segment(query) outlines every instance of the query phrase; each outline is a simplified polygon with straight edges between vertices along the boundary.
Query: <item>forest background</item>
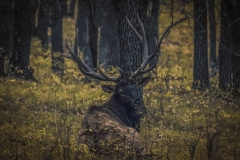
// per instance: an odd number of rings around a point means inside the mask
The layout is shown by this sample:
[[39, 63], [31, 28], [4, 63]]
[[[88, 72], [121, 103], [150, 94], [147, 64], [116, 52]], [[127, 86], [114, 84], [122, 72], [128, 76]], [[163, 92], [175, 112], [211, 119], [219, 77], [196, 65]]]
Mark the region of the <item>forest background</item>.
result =
[[[105, 70], [108, 74], [113, 75], [117, 74], [116, 66], [124, 67], [126, 63], [121, 63], [120, 44], [118, 36], [119, 19], [116, 14], [115, 1], [62, 0], [14, 1], [0, 1], [0, 53], [0, 116], [0, 159], [91, 159], [91, 154], [86, 154], [87, 148], [79, 148], [75, 141], [85, 111], [92, 104], [101, 105], [110, 97], [101, 90], [102, 82], [94, 81], [83, 75], [72, 61], [63, 59], [60, 55], [68, 52], [63, 42], [68, 38], [75, 47], [76, 28], [78, 28], [79, 48], [80, 55], [90, 67], [95, 68], [99, 66]], [[157, 159], [240, 159], [240, 113], [239, 109], [240, 63], [240, 30], [239, 1], [223, 0], [177, 1], [149, 0], [146, 7], [146, 16], [141, 15], [144, 22], [150, 50], [153, 49], [155, 36], [160, 40], [157, 63], [154, 70], [151, 74], [152, 80], [144, 89], [144, 99], [148, 112], [142, 120], [140, 134], [148, 153]]]

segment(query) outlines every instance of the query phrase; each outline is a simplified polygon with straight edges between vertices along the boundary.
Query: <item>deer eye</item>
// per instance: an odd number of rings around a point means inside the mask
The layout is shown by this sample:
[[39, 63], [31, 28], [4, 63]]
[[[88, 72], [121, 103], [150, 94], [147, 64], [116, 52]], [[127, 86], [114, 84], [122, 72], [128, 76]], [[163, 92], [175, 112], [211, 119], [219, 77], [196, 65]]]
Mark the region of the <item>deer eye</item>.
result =
[[122, 91], [120, 88], [119, 93], [120, 95], [124, 95], [123, 89]]

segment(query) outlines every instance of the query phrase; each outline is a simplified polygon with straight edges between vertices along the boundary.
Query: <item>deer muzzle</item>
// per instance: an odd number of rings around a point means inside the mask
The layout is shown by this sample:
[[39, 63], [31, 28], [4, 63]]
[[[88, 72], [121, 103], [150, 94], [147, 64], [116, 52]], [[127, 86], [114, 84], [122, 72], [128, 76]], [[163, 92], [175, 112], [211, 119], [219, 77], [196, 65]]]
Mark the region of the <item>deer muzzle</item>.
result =
[[145, 108], [143, 104], [143, 101], [140, 99], [135, 99], [133, 100], [131, 105], [134, 107], [135, 113], [135, 114], [139, 116], [143, 115], [144, 111], [145, 113]]

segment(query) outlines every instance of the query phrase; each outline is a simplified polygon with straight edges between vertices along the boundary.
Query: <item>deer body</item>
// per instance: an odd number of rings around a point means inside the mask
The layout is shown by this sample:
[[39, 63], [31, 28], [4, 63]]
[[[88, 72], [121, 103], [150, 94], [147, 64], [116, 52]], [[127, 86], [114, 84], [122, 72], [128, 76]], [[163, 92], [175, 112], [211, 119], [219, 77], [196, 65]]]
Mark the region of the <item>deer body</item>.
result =
[[114, 92], [110, 99], [104, 105], [100, 106], [91, 106], [85, 114], [84, 118], [78, 138], [78, 142], [81, 144], [87, 144], [87, 145], [91, 151], [96, 151], [97, 154], [105, 153], [120, 152], [120, 153], [132, 151], [137, 153], [141, 153], [144, 149], [139, 135], [137, 129], [139, 125], [141, 109], [145, 107], [144, 106], [140, 93], [138, 92], [139, 88], [147, 84], [149, 80], [148, 77], [136, 82], [135, 81], [129, 82], [119, 82], [115, 87], [106, 85], [102, 86], [103, 90], [109, 93]]
[[84, 75], [97, 79], [104, 81], [111, 81], [117, 83], [114, 86], [110, 85], [103, 85], [102, 88], [105, 92], [113, 94], [110, 99], [106, 103], [101, 106], [91, 106], [87, 111], [84, 116], [82, 124], [81, 129], [78, 135], [78, 143], [82, 145], [87, 145], [90, 151], [98, 155], [117, 155], [114, 153], [120, 154], [132, 152], [133, 153], [141, 153], [144, 149], [144, 148], [141, 142], [141, 139], [138, 133], [139, 129], [140, 119], [144, 112], [145, 108], [142, 97], [140, 93], [140, 89], [148, 83], [151, 77], [147, 77], [140, 79], [136, 79], [137, 76], [148, 72], [153, 68], [155, 64], [146, 69], [147, 66], [150, 60], [157, 55], [155, 51], [148, 57], [148, 47], [142, 22], [138, 16], [138, 20], [141, 27], [142, 37], [131, 24], [127, 18], [127, 22], [136, 34], [139, 40], [143, 45], [143, 55], [144, 59], [142, 65], [136, 71], [132, 73], [130, 77], [124, 77], [121, 69], [118, 68], [120, 73], [120, 77], [109, 77], [106, 75], [99, 69], [99, 73], [95, 72], [91, 69], [79, 58], [77, 54], [72, 51], [66, 43], [66, 46], [70, 53], [70, 55], [66, 54], [61, 54], [64, 56], [71, 59], [77, 63], [80, 70]]
[[90, 151], [97, 155], [107, 155], [105, 154], [113, 155], [117, 152], [123, 154], [121, 153], [132, 151], [139, 153], [144, 149], [142, 145], [141, 139], [138, 133], [134, 128], [126, 126], [124, 123], [117, 118], [115, 116], [110, 110], [109, 112], [108, 106], [91, 106], [86, 113], [83, 120], [80, 132], [78, 136], [78, 144], [86, 144], [89, 148]]

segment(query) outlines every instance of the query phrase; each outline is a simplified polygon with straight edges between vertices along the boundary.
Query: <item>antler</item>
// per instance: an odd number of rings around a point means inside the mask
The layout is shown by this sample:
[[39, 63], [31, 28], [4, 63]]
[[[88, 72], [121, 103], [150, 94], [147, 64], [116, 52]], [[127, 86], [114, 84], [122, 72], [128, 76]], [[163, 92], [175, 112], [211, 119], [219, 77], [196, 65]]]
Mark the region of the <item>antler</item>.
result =
[[[98, 79], [104, 81], [109, 81], [116, 82], [116, 83], [120, 81], [123, 76], [123, 73], [121, 69], [119, 68], [118, 68], [120, 75], [119, 77], [109, 77], [103, 73], [103, 71], [99, 68], [98, 67], [99, 73], [94, 72], [93, 70], [89, 68], [90, 67], [86, 65], [83, 60], [82, 60], [78, 57], [77, 48], [75, 52], [68, 46], [67, 41], [68, 40], [65, 40], [65, 44], [70, 54], [64, 54], [62, 53], [61, 55], [67, 58], [71, 59], [78, 64], [78, 67], [79, 69], [84, 75], [89, 76], [93, 78]], [[78, 43], [78, 36], [76, 39], [76, 46]], [[78, 34], [78, 29], [77, 31], [77, 36]]]
[[156, 61], [157, 60], [155, 60], [153, 65], [146, 69], [145, 69], [151, 59], [156, 56], [157, 41], [155, 37], [156, 43], [156, 45], [154, 50], [152, 54], [150, 55], [148, 55], [148, 46], [145, 33], [143, 24], [138, 15], [137, 13], [137, 15], [138, 20], [141, 30], [141, 31], [142, 36], [140, 35], [132, 25], [127, 17], [126, 18], [127, 21], [129, 25], [132, 29], [136, 35], [138, 39], [139, 39], [143, 46], [143, 62], [140, 67], [140, 68], [135, 71], [135, 72], [131, 74], [130, 79], [132, 79], [137, 76], [148, 72], [152, 70], [154, 68]]

